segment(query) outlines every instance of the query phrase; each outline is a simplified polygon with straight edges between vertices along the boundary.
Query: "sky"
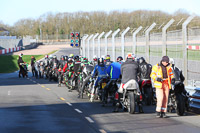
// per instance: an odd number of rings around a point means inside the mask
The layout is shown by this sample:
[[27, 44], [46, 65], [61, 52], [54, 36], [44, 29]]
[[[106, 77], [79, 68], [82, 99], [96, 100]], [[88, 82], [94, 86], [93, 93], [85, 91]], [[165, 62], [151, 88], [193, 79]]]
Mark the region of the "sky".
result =
[[143, 10], [158, 10], [166, 12], [172, 14], [179, 9], [183, 9], [187, 11], [187, 12], [191, 14], [194, 13], [199, 16], [200, 16], [200, 0], [0, 0], [0, 21], [11, 26], [19, 20], [29, 18], [36, 19], [40, 16], [48, 12], [56, 13], [63, 12], [67, 12], [88, 11], [105, 11], [107, 12], [115, 10], [124, 11], [133, 11], [142, 9]]

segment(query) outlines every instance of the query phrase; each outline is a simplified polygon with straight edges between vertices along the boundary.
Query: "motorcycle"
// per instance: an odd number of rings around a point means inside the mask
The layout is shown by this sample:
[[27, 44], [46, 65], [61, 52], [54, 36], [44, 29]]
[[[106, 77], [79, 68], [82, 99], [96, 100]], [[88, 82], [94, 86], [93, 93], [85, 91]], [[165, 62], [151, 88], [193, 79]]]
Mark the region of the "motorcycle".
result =
[[184, 90], [185, 90], [183, 82], [179, 81], [174, 81], [176, 82], [172, 85], [172, 89], [170, 90], [168, 102], [168, 112], [170, 112], [170, 113], [176, 110], [176, 112], [179, 116], [183, 116], [188, 106], [188, 101], [186, 100], [187, 98], [186, 94], [184, 94]]
[[80, 88], [79, 92], [82, 99], [83, 97], [83, 93], [86, 92], [84, 93], [89, 94], [89, 90], [88, 92], [90, 82], [91, 80], [91, 74], [94, 68], [92, 65], [88, 65], [84, 67], [82, 73], [80, 75], [80, 79], [79, 90]]
[[103, 76], [99, 82], [98, 83], [97, 92], [98, 98], [101, 100], [99, 101], [103, 101], [103, 98], [105, 91], [104, 89], [107, 84], [108, 76]]
[[143, 100], [144, 101], [146, 105], [151, 105], [152, 104], [153, 96], [153, 91], [151, 81], [150, 79], [143, 79], [141, 85], [140, 84], [140, 89], [142, 94]]
[[22, 74], [23, 78], [26, 77], [28, 77], [28, 63], [24, 62], [25, 63], [20, 63], [20, 64], [22, 67], [23, 68], [20, 73]]
[[120, 100], [115, 102], [117, 103], [121, 104], [119, 105], [117, 106], [120, 106], [121, 105], [122, 107], [126, 112], [127, 109], [130, 114], [131, 114], [135, 113], [136, 105], [136, 96], [139, 96], [141, 93], [139, 89], [138, 84], [135, 80], [131, 80], [127, 82], [124, 86], [122, 85], [123, 90], [122, 95], [122, 96], [120, 96], [121, 94], [117, 93], [115, 95], [115, 100]]
[[56, 83], [58, 80], [58, 74], [57, 63], [54, 63], [53, 66], [54, 67], [50, 69], [49, 74], [49, 81], [51, 81], [53, 79]]
[[102, 96], [102, 101], [103, 105], [101, 106], [105, 106], [105, 104], [109, 103], [107, 102], [112, 102], [113, 104], [113, 106], [115, 106], [115, 102], [114, 97], [115, 99], [115, 94], [120, 86], [121, 82], [120, 78], [119, 80], [116, 79], [112, 80], [114, 79], [110, 80], [107, 84], [107, 86], [103, 89]]

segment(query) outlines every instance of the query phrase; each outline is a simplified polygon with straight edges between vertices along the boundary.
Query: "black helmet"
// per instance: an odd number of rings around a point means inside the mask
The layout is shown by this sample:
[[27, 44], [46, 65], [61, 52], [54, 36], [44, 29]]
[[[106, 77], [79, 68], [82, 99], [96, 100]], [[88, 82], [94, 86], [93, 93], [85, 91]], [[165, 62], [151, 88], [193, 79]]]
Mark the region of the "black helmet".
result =
[[139, 64], [141, 64], [146, 61], [145, 60], [143, 57], [140, 57], [139, 60]]
[[72, 63], [73, 62], [73, 58], [69, 57], [68, 59], [68, 63]]
[[123, 57], [122, 56], [118, 56], [117, 61], [118, 62], [122, 61], [123, 59]]
[[98, 58], [98, 65], [100, 65], [104, 64], [104, 58]]
[[77, 54], [75, 57], [74, 55], [74, 60], [77, 61], [79, 60], [79, 56]]
[[68, 56], [64, 56], [64, 60], [67, 61], [68, 60]]

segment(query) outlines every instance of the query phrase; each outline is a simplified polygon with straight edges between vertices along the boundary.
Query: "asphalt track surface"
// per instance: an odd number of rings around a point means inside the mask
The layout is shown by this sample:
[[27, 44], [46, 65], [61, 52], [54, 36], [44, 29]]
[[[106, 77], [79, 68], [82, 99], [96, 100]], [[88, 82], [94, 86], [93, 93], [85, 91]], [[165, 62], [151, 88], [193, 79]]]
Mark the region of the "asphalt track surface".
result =
[[[54, 81], [50, 82], [44, 79], [36, 79], [29, 74], [29, 78], [18, 78], [18, 73], [12, 73], [10, 74], [0, 74], [0, 133], [107, 133], [175, 133], [179, 132], [184, 133], [200, 133], [200, 115], [189, 112], [184, 115], [186, 116], [177, 116], [176, 113], [168, 113], [169, 118], [155, 118], [155, 106], [144, 106], [144, 113], [140, 114], [136, 112], [136, 114], [129, 114], [126, 112], [121, 111], [117, 113], [113, 113], [113, 106], [110, 104], [103, 108], [98, 100], [93, 103], [90, 102], [85, 94], [84, 99], [78, 99], [76, 89], [72, 92], [68, 92], [68, 90], [63, 84], [60, 88]], [[77, 54], [79, 49], [64, 49], [56, 53], [57, 56], [64, 55], [72, 53]]]

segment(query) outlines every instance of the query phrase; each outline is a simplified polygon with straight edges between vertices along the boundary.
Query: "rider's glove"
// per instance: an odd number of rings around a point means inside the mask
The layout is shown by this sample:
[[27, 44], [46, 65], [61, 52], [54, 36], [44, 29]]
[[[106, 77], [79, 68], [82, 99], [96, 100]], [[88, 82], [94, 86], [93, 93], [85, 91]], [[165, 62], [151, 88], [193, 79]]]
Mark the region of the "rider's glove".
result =
[[162, 78], [156, 78], [156, 81], [161, 82], [163, 81]]

